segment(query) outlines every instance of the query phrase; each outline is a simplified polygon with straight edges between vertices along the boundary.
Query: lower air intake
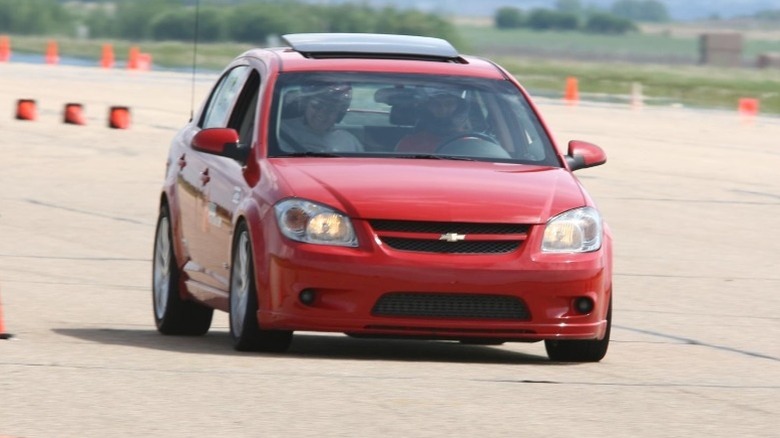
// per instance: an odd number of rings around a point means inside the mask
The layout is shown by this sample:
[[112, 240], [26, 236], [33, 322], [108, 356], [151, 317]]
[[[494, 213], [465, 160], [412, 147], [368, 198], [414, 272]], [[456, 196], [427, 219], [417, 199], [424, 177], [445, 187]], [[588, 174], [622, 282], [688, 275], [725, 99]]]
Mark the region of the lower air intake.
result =
[[376, 316], [446, 318], [469, 319], [505, 320], [527, 320], [531, 317], [525, 304], [521, 299], [509, 296], [455, 293], [420, 293], [394, 292], [383, 295], [377, 302], [371, 313]]

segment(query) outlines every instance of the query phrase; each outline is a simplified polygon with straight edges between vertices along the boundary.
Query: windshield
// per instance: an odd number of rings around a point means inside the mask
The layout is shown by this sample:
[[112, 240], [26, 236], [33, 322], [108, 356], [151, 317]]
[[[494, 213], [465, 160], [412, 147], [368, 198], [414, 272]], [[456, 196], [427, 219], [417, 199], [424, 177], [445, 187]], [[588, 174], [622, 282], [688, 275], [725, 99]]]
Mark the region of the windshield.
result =
[[397, 158], [449, 159], [514, 162], [560, 167], [550, 141], [524, 96], [508, 81], [446, 76], [362, 73], [288, 73], [280, 75], [275, 89], [269, 141], [269, 156], [329, 157], [362, 156]]

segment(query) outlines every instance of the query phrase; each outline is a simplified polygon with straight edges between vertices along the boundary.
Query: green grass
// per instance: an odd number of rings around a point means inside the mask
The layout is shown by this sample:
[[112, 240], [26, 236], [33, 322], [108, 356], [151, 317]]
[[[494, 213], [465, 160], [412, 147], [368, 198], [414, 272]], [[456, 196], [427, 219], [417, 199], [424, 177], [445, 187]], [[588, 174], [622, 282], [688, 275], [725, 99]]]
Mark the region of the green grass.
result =
[[641, 65], [618, 63], [603, 64], [529, 60], [508, 57], [495, 59], [509, 70], [531, 93], [548, 94], [563, 94], [567, 77], [572, 76], [578, 79], [579, 90], [583, 95], [594, 94], [619, 95], [626, 101], [634, 82], [640, 83], [648, 104], [664, 104], [677, 103], [693, 107], [735, 109], [740, 98], [760, 98], [761, 112], [780, 114], [780, 74], [775, 70], [731, 69], [697, 66], [675, 66]]
[[697, 47], [695, 40], [634, 33], [621, 36], [595, 35], [578, 32], [565, 32], [533, 31], [526, 29], [499, 30], [491, 27], [464, 26], [459, 29], [464, 41], [468, 41], [468, 46], [462, 49], [479, 53], [505, 53], [509, 51], [544, 54], [548, 56], [564, 56], [572, 54], [600, 54], [612, 56], [629, 57], [667, 56], [682, 59], [695, 59]]
[[[192, 43], [172, 42], [149, 42], [135, 43], [123, 41], [102, 40], [98, 41], [61, 37], [42, 37], [10, 36], [12, 52], [39, 54], [44, 54], [49, 40], [56, 39], [60, 56], [64, 56], [87, 59], [95, 59], [96, 65], [102, 54], [102, 46], [107, 43], [112, 45], [116, 60], [123, 62], [127, 60], [130, 48], [135, 45], [141, 52], [148, 53], [152, 56], [154, 64], [165, 68], [191, 67], [193, 60], [193, 47]], [[234, 43], [215, 43], [210, 44], [199, 44], [197, 51], [197, 64], [200, 69], [220, 70], [235, 57], [252, 47], [251, 45]]]
[[[725, 68], [695, 65], [699, 58], [699, 41], [696, 35], [674, 36], [660, 32], [650, 33], [634, 33], [621, 36], [594, 35], [575, 32], [537, 32], [526, 29], [501, 30], [486, 26], [460, 26], [459, 30], [465, 41], [469, 41], [469, 47], [465, 49], [492, 58], [504, 66], [533, 93], [551, 95], [563, 95], [567, 76], [578, 78], [579, 89], [585, 98], [601, 95], [607, 100], [627, 101], [634, 82], [640, 83], [648, 104], [682, 104], [687, 106], [731, 109], [736, 108], [740, 98], [759, 98], [762, 113], [780, 114], [780, 73], [777, 69]], [[743, 41], [743, 59], [750, 65], [761, 53], [780, 52], [780, 38], [759, 39], [748, 36]], [[636, 63], [614, 61], [590, 62], [560, 60], [570, 57], [581, 59], [622, 59], [642, 62]], [[676, 61], [674, 65], [662, 64], [662, 60]]]
[[[739, 99], [744, 97], [759, 98], [762, 113], [780, 114], [780, 76], [777, 69], [721, 68], [698, 66], [692, 64], [671, 66], [657, 64], [618, 62], [584, 62], [558, 60], [561, 53], [631, 53], [649, 56], [692, 56], [690, 52], [697, 50], [695, 38], [674, 38], [657, 35], [634, 34], [621, 37], [612, 37], [567, 33], [533, 32], [525, 30], [500, 31], [486, 27], [462, 26], [461, 31], [464, 40], [471, 42], [468, 52], [490, 57], [506, 67], [533, 94], [556, 96], [563, 94], [567, 76], [577, 76], [582, 99], [600, 96], [604, 99], [626, 101], [634, 82], [641, 83], [647, 104], [664, 104], [677, 103], [692, 107], [736, 108]], [[192, 44], [176, 42], [145, 42], [136, 44], [125, 41], [99, 41], [72, 39], [58, 37], [60, 56], [94, 59], [97, 66], [105, 42], [113, 45], [117, 61], [124, 62], [131, 46], [138, 46], [141, 51], [151, 54], [155, 65], [171, 68], [188, 68], [192, 66]], [[197, 62], [199, 69], [220, 71], [231, 59], [251, 47], [247, 45], [226, 43], [222, 44], [199, 44]], [[43, 53], [50, 38], [11, 36], [12, 51], [20, 53]], [[780, 50], [780, 40], [746, 42], [746, 46], [757, 53]], [[539, 52], [544, 51], [545, 56], [514, 54], [518, 49], [529, 47]]]
[[[667, 58], [696, 62], [699, 58], [699, 38], [694, 35], [675, 35], [671, 33], [656, 32], [648, 33], [633, 33], [617, 36], [589, 34], [580, 32], [566, 32], [534, 31], [527, 29], [500, 30], [489, 26], [469, 26], [465, 25], [458, 28], [463, 40], [469, 42], [460, 50], [478, 53], [507, 53], [508, 51], [545, 54], [549, 56], [564, 56], [573, 54], [618, 57], [626, 59], [660, 59]], [[762, 39], [746, 37], [743, 41], [743, 59], [753, 62], [759, 54], [769, 52], [780, 52], [780, 38], [770, 38]]]

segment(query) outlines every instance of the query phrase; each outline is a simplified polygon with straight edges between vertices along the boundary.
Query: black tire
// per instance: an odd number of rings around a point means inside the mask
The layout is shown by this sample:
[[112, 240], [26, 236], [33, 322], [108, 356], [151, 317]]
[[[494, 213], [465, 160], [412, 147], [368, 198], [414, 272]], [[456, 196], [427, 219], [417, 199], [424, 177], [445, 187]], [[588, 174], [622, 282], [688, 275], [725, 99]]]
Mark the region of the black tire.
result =
[[179, 288], [179, 268], [174, 254], [170, 215], [166, 205], [162, 205], [157, 223], [155, 238], [153, 259], [152, 290], [153, 312], [157, 329], [161, 333], [167, 335], [176, 335], [197, 336], [206, 334], [210, 327], [213, 314], [213, 309], [191, 300], [182, 300]]
[[230, 280], [230, 332], [234, 348], [239, 351], [285, 352], [292, 342], [293, 331], [263, 330], [259, 327], [257, 318], [258, 304], [257, 290], [254, 275], [254, 265], [251, 240], [245, 223], [241, 223], [236, 230], [233, 251]]
[[546, 351], [550, 360], [558, 362], [597, 362], [603, 359], [607, 352], [610, 339], [612, 312], [612, 304], [610, 300], [607, 316], [607, 328], [603, 339], [599, 340], [546, 340], [545, 345]]

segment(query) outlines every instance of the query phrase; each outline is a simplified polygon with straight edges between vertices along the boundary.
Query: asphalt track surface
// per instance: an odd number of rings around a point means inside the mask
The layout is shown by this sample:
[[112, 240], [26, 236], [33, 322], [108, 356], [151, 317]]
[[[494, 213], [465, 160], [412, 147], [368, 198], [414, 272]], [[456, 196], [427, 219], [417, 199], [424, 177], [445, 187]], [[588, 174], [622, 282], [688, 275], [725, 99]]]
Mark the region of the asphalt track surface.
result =
[[[191, 75], [0, 63], [0, 195], [0, 297], [6, 330], [16, 336], [0, 343], [0, 437], [315, 437], [344, 436], [497, 437], [777, 437], [780, 409], [780, 120], [774, 118], [741, 119], [735, 110], [718, 112], [580, 104], [571, 108], [549, 99], [538, 102], [561, 145], [573, 137], [601, 144], [610, 157], [607, 165], [578, 172], [610, 223], [616, 239], [613, 340], [606, 358], [599, 364], [557, 364], [547, 360], [542, 343], [486, 347], [437, 342], [354, 339], [334, 334], [298, 333], [288, 354], [244, 354], [231, 350], [225, 313], [217, 313], [212, 331], [203, 338], [162, 337], [154, 329], [150, 297], [152, 241], [167, 148], [173, 132], [189, 118], [192, 95]], [[131, 107], [131, 129], [107, 129], [108, 107], [116, 104]], [[36, 98], [39, 114], [36, 122], [13, 120], [16, 99]], [[66, 102], [83, 103], [88, 124], [82, 127], [60, 123]], [[214, 76], [198, 78], [194, 90], [199, 104]]]

